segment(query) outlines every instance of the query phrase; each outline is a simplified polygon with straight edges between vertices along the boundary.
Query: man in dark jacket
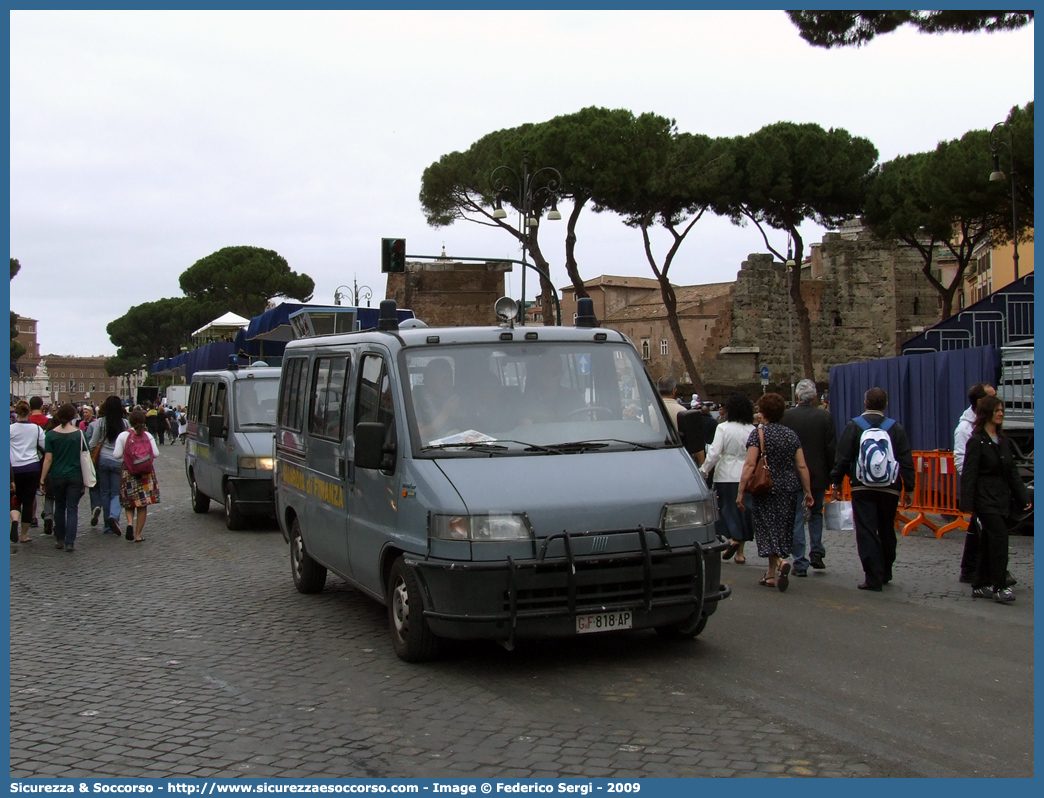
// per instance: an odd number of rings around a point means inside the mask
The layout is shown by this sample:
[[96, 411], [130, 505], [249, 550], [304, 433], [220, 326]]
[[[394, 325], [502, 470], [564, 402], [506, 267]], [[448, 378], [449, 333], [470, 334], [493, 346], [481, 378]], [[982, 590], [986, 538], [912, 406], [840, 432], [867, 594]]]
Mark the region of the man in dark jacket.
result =
[[840, 498], [844, 477], [848, 475], [852, 490], [853, 519], [856, 530], [857, 549], [865, 575], [864, 582], [858, 585], [860, 590], [882, 591], [882, 585], [891, 582], [897, 543], [894, 524], [901, 492], [905, 489], [904, 507], [911, 507], [915, 480], [915, 475], [910, 441], [904, 429], [897, 423], [892, 423], [887, 432], [894, 458], [899, 467], [896, 478], [887, 486], [869, 485], [857, 479], [857, 464], [863, 428], [856, 419], [862, 419], [872, 427], [881, 427], [886, 420], [887, 394], [883, 389], [875, 387], [867, 391], [864, 398], [865, 413], [847, 424], [837, 445], [835, 464], [830, 475], [835, 498]]
[[796, 385], [795, 396], [798, 404], [784, 413], [781, 423], [794, 431], [799, 438], [810, 477], [811, 489], [814, 501], [807, 521], [808, 533], [808, 554], [806, 558], [805, 513], [804, 505], [796, 512], [792, 553], [793, 559], [793, 576], [806, 576], [808, 567], [824, 569], [825, 548], [822, 541], [824, 499], [836, 453], [836, 438], [832, 416], [826, 411], [812, 406], [818, 392], [814, 381], [804, 378]]

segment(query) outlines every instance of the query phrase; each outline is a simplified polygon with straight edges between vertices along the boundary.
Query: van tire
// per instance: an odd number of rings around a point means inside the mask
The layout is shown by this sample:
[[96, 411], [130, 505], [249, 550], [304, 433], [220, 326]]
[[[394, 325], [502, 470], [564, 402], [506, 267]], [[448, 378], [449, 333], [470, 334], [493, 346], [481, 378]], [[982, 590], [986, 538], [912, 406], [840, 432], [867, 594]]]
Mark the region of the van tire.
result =
[[226, 526], [229, 530], [234, 531], [243, 529], [245, 525], [245, 520], [238, 503], [236, 499], [236, 493], [234, 483], [228, 481], [225, 486], [224, 493], [224, 505], [226, 517]]
[[409, 662], [419, 662], [430, 661], [438, 656], [440, 639], [433, 633], [422, 615], [422, 603], [420, 583], [414, 570], [406, 565], [401, 555], [394, 561], [389, 574], [387, 599], [389, 626], [395, 652], [400, 659]]
[[193, 473], [190, 478], [190, 490], [193, 512], [203, 514], [208, 512], [210, 505], [210, 498], [201, 492], [198, 487]]
[[299, 520], [295, 518], [291, 526], [290, 541], [290, 550], [292, 574], [295, 587], [300, 593], [307, 594], [319, 593], [324, 589], [327, 577], [327, 569], [310, 557], [305, 550]]
[[693, 639], [699, 636], [705, 628], [708, 620], [707, 613], [701, 613], [699, 620], [693, 624], [691, 618], [683, 623], [670, 626], [661, 626], [654, 628], [657, 634], [668, 639]]

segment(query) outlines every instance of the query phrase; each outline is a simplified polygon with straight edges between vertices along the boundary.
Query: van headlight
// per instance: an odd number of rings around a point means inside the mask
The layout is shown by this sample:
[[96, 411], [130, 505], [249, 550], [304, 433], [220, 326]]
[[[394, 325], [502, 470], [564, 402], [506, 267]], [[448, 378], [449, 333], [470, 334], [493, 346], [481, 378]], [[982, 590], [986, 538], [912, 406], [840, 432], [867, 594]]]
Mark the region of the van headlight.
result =
[[469, 540], [474, 542], [495, 541], [530, 540], [534, 536], [525, 516], [521, 514], [491, 514], [477, 515], [433, 515], [431, 526], [431, 536], [436, 539], [455, 540]]
[[274, 462], [274, 458], [268, 457], [241, 456], [238, 461], [240, 469], [249, 470], [258, 470], [269, 471], [273, 470]]
[[660, 528], [665, 532], [674, 529], [708, 525], [714, 523], [714, 504], [712, 499], [699, 501], [665, 505], [661, 513]]

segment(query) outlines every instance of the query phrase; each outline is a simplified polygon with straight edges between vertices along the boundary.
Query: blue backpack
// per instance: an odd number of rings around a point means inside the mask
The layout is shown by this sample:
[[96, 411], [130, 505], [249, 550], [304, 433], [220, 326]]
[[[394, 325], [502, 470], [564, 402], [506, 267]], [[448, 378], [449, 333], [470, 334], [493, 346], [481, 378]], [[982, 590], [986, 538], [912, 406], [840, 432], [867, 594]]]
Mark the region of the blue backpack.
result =
[[856, 461], [856, 480], [863, 484], [872, 487], [890, 487], [899, 477], [899, 465], [895, 457], [891, 439], [887, 431], [895, 424], [894, 419], [886, 417], [880, 425], [873, 425], [862, 416], [858, 416], [852, 419], [863, 431], [860, 437]]

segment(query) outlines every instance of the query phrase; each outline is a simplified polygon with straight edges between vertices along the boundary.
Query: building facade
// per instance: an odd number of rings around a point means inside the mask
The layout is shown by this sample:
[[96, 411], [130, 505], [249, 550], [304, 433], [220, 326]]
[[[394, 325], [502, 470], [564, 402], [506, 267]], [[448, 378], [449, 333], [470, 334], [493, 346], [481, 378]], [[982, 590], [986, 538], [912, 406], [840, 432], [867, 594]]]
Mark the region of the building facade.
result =
[[[659, 283], [656, 279], [610, 276], [606, 275], [584, 282], [599, 322], [628, 336], [634, 343], [654, 380], [668, 373], [684, 386], [693, 379], [685, 370], [684, 362], [669, 324]], [[712, 341], [722, 342], [723, 330], [726, 337], [731, 308], [732, 283], [717, 283], [694, 286], [673, 286], [677, 304], [677, 317], [686, 344], [699, 369], [700, 356]], [[572, 284], [561, 289], [563, 324], [572, 324], [576, 316], [577, 296]]]
[[78, 405], [88, 403], [99, 405], [108, 395], [117, 395], [126, 400], [132, 400], [138, 388], [144, 381], [145, 373], [140, 371], [122, 375], [108, 375], [104, 367], [107, 356], [86, 357], [50, 354], [40, 355], [37, 339], [38, 320], [19, 316], [16, 323], [18, 334], [16, 339], [27, 351], [16, 361], [10, 375], [10, 392], [13, 400], [39, 395], [48, 403], [56, 404], [71, 403]]

